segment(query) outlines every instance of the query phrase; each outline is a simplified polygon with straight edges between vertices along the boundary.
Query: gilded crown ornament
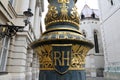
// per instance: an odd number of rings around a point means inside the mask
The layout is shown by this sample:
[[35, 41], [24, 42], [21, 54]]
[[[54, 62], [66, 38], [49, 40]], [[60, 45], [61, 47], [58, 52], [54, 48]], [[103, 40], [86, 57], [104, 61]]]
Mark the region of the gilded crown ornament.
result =
[[80, 22], [78, 13], [75, 4], [78, 1], [76, 0], [48, 0], [49, 4], [48, 9], [49, 7], [48, 12], [46, 15], [45, 22], [46, 26], [46, 30], [42, 35], [39, 40], [34, 41], [31, 45], [31, 46], [34, 50], [39, 56], [40, 67], [40, 71], [39, 80], [85, 80], [85, 58], [87, 53], [93, 46], [93, 44], [83, 36], [79, 30]]

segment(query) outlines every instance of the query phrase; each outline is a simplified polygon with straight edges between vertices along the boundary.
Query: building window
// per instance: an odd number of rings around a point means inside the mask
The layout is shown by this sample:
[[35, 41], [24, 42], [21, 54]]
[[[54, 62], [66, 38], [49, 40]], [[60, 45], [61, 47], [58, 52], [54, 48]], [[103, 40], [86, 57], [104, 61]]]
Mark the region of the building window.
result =
[[13, 1], [13, 0], [9, 0], [9, 1], [12, 5]]
[[85, 19], [85, 17], [83, 13], [81, 15], [81, 19]]
[[14, 8], [15, 1], [16, 0], [9, 0], [9, 2]]
[[0, 47], [1, 45], [0, 50], [0, 71], [6, 71], [6, 66], [8, 54], [8, 50], [9, 44], [10, 41], [8, 37], [5, 37], [4, 39], [0, 41], [1, 42]]
[[84, 30], [81, 32], [83, 32], [83, 36], [86, 37], [86, 34]]
[[113, 4], [113, 0], [110, 0], [111, 4], [112, 6]]
[[95, 15], [94, 11], [91, 15], [91, 16], [94, 20], [95, 17]]
[[95, 50], [96, 53], [99, 53], [99, 47], [98, 40], [98, 36], [96, 31], [94, 31], [94, 38]]

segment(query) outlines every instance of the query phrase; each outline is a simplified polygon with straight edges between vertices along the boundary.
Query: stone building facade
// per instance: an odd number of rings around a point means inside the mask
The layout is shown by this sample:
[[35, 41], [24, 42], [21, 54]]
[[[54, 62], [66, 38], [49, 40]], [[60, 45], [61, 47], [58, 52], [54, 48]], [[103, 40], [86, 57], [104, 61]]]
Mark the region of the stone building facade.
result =
[[119, 32], [120, 26], [120, 21], [119, 23], [120, 15], [120, 0], [99, 0], [99, 6], [101, 14], [100, 21], [101, 19], [101, 23], [100, 27], [102, 35], [103, 44], [104, 48], [105, 64], [105, 69], [104, 74], [105, 72], [105, 78], [108, 80], [120, 80], [120, 57], [119, 55], [120, 51], [119, 47], [120, 49], [120, 30]]
[[86, 4], [82, 10], [81, 13], [81, 20], [80, 29], [84, 36], [90, 40], [94, 43], [94, 48], [88, 52], [90, 53], [87, 54], [86, 61], [86, 66], [85, 64], [87, 76], [94, 77], [101, 77], [103, 76], [104, 64], [104, 58], [103, 49], [102, 40], [100, 28], [100, 23], [99, 16], [100, 18], [99, 10], [97, 9], [92, 9]]
[[4, 36], [6, 37], [0, 39], [0, 80], [38, 80], [39, 72], [39, 62], [38, 55], [34, 52], [33, 51], [30, 47], [30, 43], [39, 38], [41, 33], [42, 33], [41, 18], [42, 17], [41, 14], [44, 10], [43, 0], [0, 0], [0, 24], [12, 25], [23, 26], [24, 26], [23, 17], [24, 19], [23, 13], [25, 10], [26, 12], [29, 7], [34, 15], [30, 18], [30, 23], [26, 26], [22, 32], [17, 32], [16, 35], [11, 38], [7, 36]]

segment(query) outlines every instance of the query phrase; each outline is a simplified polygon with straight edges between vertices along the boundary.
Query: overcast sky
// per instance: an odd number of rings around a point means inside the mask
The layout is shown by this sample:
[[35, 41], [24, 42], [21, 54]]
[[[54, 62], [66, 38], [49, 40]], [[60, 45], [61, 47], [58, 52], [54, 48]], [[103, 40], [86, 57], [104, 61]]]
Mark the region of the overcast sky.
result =
[[[76, 5], [78, 9], [78, 13], [80, 13], [86, 3], [90, 8], [94, 9], [98, 9], [98, 0], [77, 0], [77, 1]], [[43, 31], [45, 31], [44, 18], [45, 14], [46, 15], [48, 8], [48, 0], [44, 0], [44, 10], [45, 10], [42, 14], [42, 21]]]

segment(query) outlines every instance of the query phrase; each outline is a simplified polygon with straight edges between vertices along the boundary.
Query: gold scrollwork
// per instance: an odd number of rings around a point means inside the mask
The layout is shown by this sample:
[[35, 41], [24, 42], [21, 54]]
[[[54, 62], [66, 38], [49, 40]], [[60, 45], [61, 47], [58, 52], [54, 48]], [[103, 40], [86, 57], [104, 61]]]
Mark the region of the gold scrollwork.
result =
[[71, 18], [74, 19], [75, 22], [80, 23], [80, 20], [79, 15], [77, 11], [77, 7], [75, 5], [72, 9], [71, 14]]
[[81, 58], [78, 54], [74, 54], [73, 57], [73, 59], [71, 61], [71, 68], [74, 69], [85, 68], [83, 67], [82, 66], [81, 62], [82, 64], [82, 59]]
[[[86, 47], [88, 46], [83, 46], [76, 44], [73, 45], [71, 43], [70, 46], [71, 44], [72, 46], [71, 61], [70, 65], [69, 66], [69, 70], [83, 70], [84, 68], [84, 66], [83, 66], [85, 63], [85, 57], [87, 53], [90, 48]], [[35, 49], [35, 50], [39, 55], [40, 66], [40, 70], [54, 70], [54, 67], [52, 59], [52, 53], [51, 55], [52, 51], [52, 45], [45, 45], [41, 46]], [[61, 46], [65, 46], [67, 45], [63, 45]]]
[[72, 46], [72, 52], [73, 50], [72, 54], [71, 67], [73, 69], [83, 69], [85, 67], [81, 66], [85, 64], [85, 58], [87, 53], [89, 49], [89, 48], [85, 46], [81, 46], [76, 44]]
[[58, 3], [69, 3], [70, 0], [58, 0]]
[[48, 8], [48, 12], [45, 18], [46, 23], [50, 21], [56, 20], [58, 13], [58, 12], [55, 6], [49, 5]]
[[69, 16], [68, 18], [68, 5], [67, 7], [65, 3], [63, 3], [61, 7], [61, 13], [59, 17], [59, 19], [64, 20], [68, 20]]
[[79, 27], [80, 23], [79, 19], [80, 20], [77, 10], [77, 8], [75, 6], [73, 7], [70, 13], [70, 16], [68, 12], [70, 12], [68, 10], [69, 6], [67, 6], [67, 3], [69, 3], [69, 0], [58, 0], [58, 3], [61, 3], [60, 9], [61, 7], [60, 12], [60, 14], [58, 14], [58, 11], [56, 6], [51, 5], [50, 4], [48, 8], [49, 8], [48, 12], [46, 16], [45, 21], [46, 27], [47, 27], [52, 24], [62, 22], [66, 22], [71, 23], [76, 26]]
[[51, 53], [52, 49], [50, 45], [43, 45], [45, 46], [41, 46], [35, 49], [36, 53], [37, 52], [39, 56], [40, 65], [41, 69], [48, 69], [53, 68], [53, 65], [51, 57]]
[[52, 61], [49, 55], [48, 54], [44, 54], [42, 60], [40, 64], [43, 64], [39, 67], [44, 68], [52, 68]]

